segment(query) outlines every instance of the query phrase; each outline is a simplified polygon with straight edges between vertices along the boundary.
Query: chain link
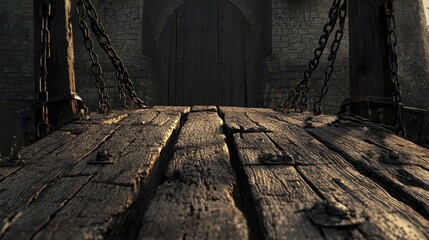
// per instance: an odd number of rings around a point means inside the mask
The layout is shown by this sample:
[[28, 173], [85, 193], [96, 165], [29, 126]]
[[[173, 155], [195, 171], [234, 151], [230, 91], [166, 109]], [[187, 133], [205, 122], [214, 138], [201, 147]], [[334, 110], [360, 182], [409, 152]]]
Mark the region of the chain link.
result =
[[[320, 62], [320, 59], [325, 49], [328, 42], [330, 36], [333, 31], [338, 19], [339, 12], [341, 0], [334, 0], [330, 9], [329, 14], [329, 22], [326, 23], [324, 27], [323, 32], [319, 40], [319, 47], [315, 49], [314, 54], [314, 59], [311, 60], [308, 65], [308, 69], [304, 73], [304, 78], [290, 93], [285, 101], [281, 107], [283, 112], [284, 112], [293, 108], [296, 111], [304, 112], [308, 108], [307, 102], [308, 98], [309, 84], [310, 79], [313, 72], [318, 66]], [[299, 99], [299, 106], [297, 103]]]
[[394, 102], [395, 111], [396, 117], [395, 131], [397, 135], [403, 136], [405, 135], [405, 131], [402, 120], [402, 111], [403, 107], [402, 98], [398, 76], [398, 59], [396, 49], [398, 41], [397, 42], [396, 28], [396, 24], [393, 6], [393, 0], [389, 0], [384, 4], [387, 21], [388, 33], [387, 40], [389, 48], [389, 62], [392, 82], [394, 86], [395, 90], [392, 94]]
[[136, 103], [141, 109], [146, 107], [143, 101], [137, 95], [134, 89], [134, 86], [129, 76], [128, 70], [125, 67], [121, 59], [117, 54], [115, 49], [113, 47], [110, 38], [107, 34], [100, 20], [99, 20], [97, 12], [94, 6], [90, 0], [83, 0], [86, 10], [86, 11], [91, 23], [91, 28], [96, 36], [98, 41], [100, 45], [107, 54], [116, 70], [116, 76], [118, 80], [118, 85], [121, 105], [125, 108], [128, 108], [126, 97], [126, 90], [135, 104]]
[[49, 97], [47, 89], [48, 67], [48, 60], [51, 55], [51, 36], [49, 28], [49, 24], [51, 13], [52, 8], [50, 0], [43, 0], [40, 5], [41, 15], [41, 48], [42, 50], [39, 63], [40, 73], [38, 80], [38, 102], [40, 105], [40, 120], [36, 127], [36, 134], [38, 138], [42, 138], [48, 135], [49, 131], [49, 120], [48, 109], [47, 104], [49, 100]]
[[339, 17], [339, 28], [335, 34], [335, 38], [332, 43], [329, 57], [328, 58], [329, 63], [325, 70], [324, 82], [319, 99], [314, 103], [313, 111], [315, 115], [319, 115], [322, 113], [321, 108], [322, 103], [323, 99], [327, 94], [329, 90], [329, 85], [328, 85], [335, 67], [335, 64], [339, 48], [344, 35], [345, 23], [347, 15], [348, 7], [348, 0], [343, 0], [340, 8]]
[[91, 70], [94, 76], [96, 81], [96, 85], [99, 97], [98, 108], [101, 113], [107, 113], [111, 111], [109, 99], [109, 94], [106, 88], [105, 81], [103, 75], [102, 67], [99, 62], [98, 57], [94, 49], [94, 43], [91, 37], [89, 28], [84, 18], [85, 16], [85, 6], [83, 0], [76, 0], [75, 4], [79, 27], [80, 27], [84, 40], [84, 47], [88, 50], [90, 58], [92, 63], [91, 66]]

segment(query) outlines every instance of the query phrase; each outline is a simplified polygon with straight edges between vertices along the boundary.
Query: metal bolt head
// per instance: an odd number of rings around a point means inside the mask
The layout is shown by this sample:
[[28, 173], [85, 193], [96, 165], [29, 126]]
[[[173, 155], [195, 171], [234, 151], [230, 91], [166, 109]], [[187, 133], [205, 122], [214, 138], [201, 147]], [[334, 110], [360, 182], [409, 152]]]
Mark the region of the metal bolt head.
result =
[[399, 159], [399, 153], [395, 151], [390, 151], [389, 154], [389, 158], [393, 159], [391, 160], [395, 160]]
[[97, 155], [96, 160], [99, 161], [107, 161], [109, 159], [110, 155], [109, 155], [107, 150], [99, 150], [97, 153]]
[[350, 215], [350, 212], [348, 208], [343, 204], [336, 201], [328, 200], [325, 205], [326, 212], [331, 215], [333, 215], [341, 217], [346, 217]]
[[114, 158], [113, 160], [112, 155], [109, 154], [107, 150], [99, 150], [97, 152], [95, 160], [93, 159], [88, 160], [87, 164], [114, 164]]

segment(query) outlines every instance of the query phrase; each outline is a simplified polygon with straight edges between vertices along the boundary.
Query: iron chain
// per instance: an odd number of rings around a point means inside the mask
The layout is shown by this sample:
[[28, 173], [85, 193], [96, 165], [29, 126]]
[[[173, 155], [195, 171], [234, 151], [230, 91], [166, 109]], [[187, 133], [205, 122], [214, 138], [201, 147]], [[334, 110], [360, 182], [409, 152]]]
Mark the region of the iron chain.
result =
[[49, 131], [49, 120], [47, 104], [49, 100], [49, 97], [47, 89], [48, 67], [47, 64], [49, 59], [51, 55], [51, 36], [49, 26], [49, 22], [51, 14], [52, 6], [50, 0], [43, 0], [40, 7], [41, 13], [41, 48], [42, 50], [39, 63], [40, 73], [38, 80], [38, 102], [40, 105], [40, 120], [36, 127], [36, 133], [38, 138], [42, 138], [48, 135]]
[[[285, 101], [281, 107], [284, 112], [293, 108], [296, 111], [304, 112], [308, 108], [307, 102], [308, 98], [309, 84], [310, 79], [313, 72], [318, 66], [320, 62], [320, 59], [325, 49], [328, 42], [330, 36], [334, 29], [337, 22], [340, 9], [341, 0], [334, 0], [330, 9], [329, 14], [329, 22], [326, 23], [324, 27], [323, 32], [319, 40], [319, 47], [315, 49], [314, 54], [314, 58], [309, 62], [307, 71], [305, 70], [303, 79], [290, 93]], [[299, 105], [296, 103], [299, 99]]]
[[129, 108], [126, 101], [126, 95], [125, 91], [127, 90], [134, 103], [136, 103], [141, 109], [146, 107], [143, 101], [137, 95], [134, 89], [134, 86], [129, 76], [128, 70], [125, 67], [121, 58], [117, 55], [116, 51], [113, 47], [111, 41], [98, 17], [97, 11], [91, 1], [92, 0], [83, 0], [86, 10], [88, 16], [91, 22], [91, 27], [95, 34], [100, 45], [107, 54], [110, 59], [116, 70], [116, 76], [118, 80], [118, 85], [121, 105], [125, 108]]
[[335, 34], [335, 38], [332, 43], [329, 57], [328, 58], [329, 63], [325, 70], [324, 82], [319, 99], [314, 103], [313, 111], [315, 115], [319, 115], [322, 113], [321, 108], [322, 103], [323, 99], [327, 94], [329, 90], [329, 85], [328, 85], [335, 67], [335, 64], [339, 48], [344, 35], [345, 23], [347, 15], [348, 7], [348, 0], [343, 0], [340, 8], [339, 17], [339, 28]]
[[388, 44], [389, 48], [389, 62], [392, 82], [395, 89], [392, 95], [394, 102], [395, 111], [396, 117], [395, 131], [397, 135], [403, 136], [405, 135], [405, 131], [402, 120], [402, 107], [403, 109], [402, 96], [398, 76], [398, 59], [396, 49], [398, 41], [397, 42], [396, 27], [396, 23], [394, 13], [393, 4], [393, 0], [388, 0], [385, 4], [385, 11], [387, 19], [388, 34], [387, 39]]
[[76, 11], [78, 19], [78, 23], [82, 33], [84, 40], [84, 47], [88, 50], [90, 58], [92, 63], [91, 66], [91, 70], [94, 76], [96, 81], [96, 85], [99, 97], [98, 108], [101, 113], [108, 113], [111, 109], [109, 99], [109, 94], [106, 88], [105, 81], [103, 75], [102, 67], [99, 62], [98, 57], [94, 49], [94, 43], [90, 35], [90, 31], [86, 22], [84, 18], [85, 16], [85, 6], [83, 0], [76, 0], [75, 7], [76, 5]]

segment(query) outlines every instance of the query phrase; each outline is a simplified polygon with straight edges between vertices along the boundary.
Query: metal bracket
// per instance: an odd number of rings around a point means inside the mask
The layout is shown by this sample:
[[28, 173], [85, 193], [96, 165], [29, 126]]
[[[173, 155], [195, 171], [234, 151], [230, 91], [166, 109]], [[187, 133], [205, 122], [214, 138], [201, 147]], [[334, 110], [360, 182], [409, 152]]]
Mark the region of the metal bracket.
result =
[[367, 96], [358, 96], [360, 97], [355, 96], [357, 97], [352, 97], [345, 99], [341, 105], [340, 110], [337, 115], [343, 114], [347, 112], [346, 108], [351, 105], [355, 104], [364, 103], [370, 103], [382, 105], [387, 105], [394, 106], [394, 99], [390, 97]]
[[315, 203], [314, 206], [309, 209], [306, 209], [305, 212], [307, 216], [311, 221], [317, 225], [324, 227], [348, 227], [360, 225], [366, 221], [365, 215], [364, 217], [362, 213], [357, 213], [355, 209], [350, 209], [343, 204], [331, 199], [320, 203]]

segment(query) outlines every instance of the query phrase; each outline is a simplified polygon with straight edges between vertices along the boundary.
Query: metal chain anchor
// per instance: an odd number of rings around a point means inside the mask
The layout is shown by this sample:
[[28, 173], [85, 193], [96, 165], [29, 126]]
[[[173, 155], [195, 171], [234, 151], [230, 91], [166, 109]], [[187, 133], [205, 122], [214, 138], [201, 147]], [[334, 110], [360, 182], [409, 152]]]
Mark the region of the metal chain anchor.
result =
[[344, 35], [345, 23], [347, 15], [348, 7], [348, 1], [344, 0], [341, 5], [339, 15], [339, 28], [335, 34], [335, 38], [332, 43], [330, 54], [328, 58], [329, 63], [325, 70], [324, 84], [323, 85], [319, 99], [314, 103], [313, 113], [316, 115], [320, 115], [322, 113], [321, 108], [322, 103], [323, 99], [327, 94], [329, 90], [329, 85], [328, 85], [335, 67], [335, 64], [339, 48]]
[[118, 80], [118, 85], [120, 96], [120, 100], [121, 104], [124, 108], [128, 108], [126, 100], [126, 95], [125, 91], [127, 91], [133, 101], [141, 108], [146, 108], [144, 101], [140, 99], [137, 95], [135, 91], [134, 86], [129, 76], [128, 70], [125, 67], [121, 59], [117, 54], [115, 49], [113, 47], [110, 38], [107, 34], [100, 20], [99, 20], [97, 12], [94, 6], [90, 0], [82, 0], [85, 6], [86, 12], [90, 20], [91, 24], [91, 28], [94, 33], [97, 37], [97, 39], [100, 45], [107, 54], [116, 70], [116, 76]]
[[42, 50], [39, 63], [40, 74], [38, 80], [38, 103], [40, 106], [40, 120], [36, 127], [36, 134], [38, 138], [42, 138], [48, 135], [49, 131], [49, 120], [48, 109], [47, 105], [49, 98], [47, 88], [48, 69], [47, 64], [49, 59], [51, 55], [51, 37], [49, 27], [49, 19], [51, 15], [51, 4], [50, 0], [44, 0], [41, 4], [40, 8], [41, 10], [41, 48]]
[[[286, 109], [289, 110], [293, 108], [296, 111], [304, 112], [308, 108], [307, 102], [308, 98], [309, 84], [310, 79], [313, 72], [318, 66], [320, 62], [320, 59], [325, 49], [328, 42], [330, 36], [334, 29], [338, 19], [340, 8], [341, 0], [334, 0], [331, 7], [329, 11], [329, 22], [326, 23], [324, 27], [323, 32], [319, 40], [319, 47], [315, 49], [314, 54], [314, 58], [309, 62], [308, 69], [304, 73], [304, 78], [290, 93], [285, 101], [281, 107], [283, 112], [286, 112]], [[297, 102], [299, 98], [299, 106]]]
[[398, 76], [398, 65], [396, 47], [398, 42], [396, 32], [396, 23], [394, 13], [393, 4], [393, 0], [388, 0], [384, 6], [387, 20], [388, 34], [387, 38], [389, 49], [389, 62], [392, 82], [395, 88], [394, 92], [392, 93], [393, 101], [395, 109], [396, 117], [395, 131], [397, 135], [401, 136], [405, 136], [405, 131], [402, 120], [402, 108], [403, 110], [402, 96]]
[[82, 33], [84, 40], [84, 47], [88, 50], [90, 58], [92, 63], [91, 66], [91, 70], [94, 76], [96, 81], [96, 85], [99, 97], [98, 108], [101, 113], [107, 113], [111, 110], [108, 91], [107, 91], [103, 74], [102, 68], [99, 62], [98, 57], [94, 49], [94, 43], [90, 35], [90, 31], [86, 22], [84, 18], [85, 16], [85, 6], [82, 0], [76, 0], [75, 5], [78, 18], [78, 23]]

